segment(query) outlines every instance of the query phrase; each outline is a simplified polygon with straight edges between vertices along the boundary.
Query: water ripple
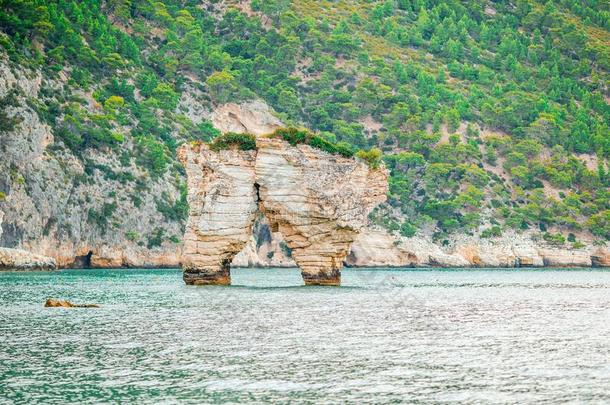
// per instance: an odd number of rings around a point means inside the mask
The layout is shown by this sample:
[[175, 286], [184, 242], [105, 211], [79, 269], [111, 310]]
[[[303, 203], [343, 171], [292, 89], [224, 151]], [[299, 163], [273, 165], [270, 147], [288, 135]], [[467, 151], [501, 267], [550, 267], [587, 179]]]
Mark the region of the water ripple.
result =
[[[341, 288], [303, 287], [297, 269], [238, 269], [233, 272], [234, 287], [185, 287], [177, 270], [132, 270], [66, 271], [58, 273], [0, 273], [0, 403], [97, 403], [102, 402], [171, 403], [303, 402], [308, 403], [386, 403], [409, 402], [521, 403], [610, 402], [610, 271], [472, 270], [345, 270]], [[44, 309], [41, 304], [49, 297], [102, 305], [97, 309]]]

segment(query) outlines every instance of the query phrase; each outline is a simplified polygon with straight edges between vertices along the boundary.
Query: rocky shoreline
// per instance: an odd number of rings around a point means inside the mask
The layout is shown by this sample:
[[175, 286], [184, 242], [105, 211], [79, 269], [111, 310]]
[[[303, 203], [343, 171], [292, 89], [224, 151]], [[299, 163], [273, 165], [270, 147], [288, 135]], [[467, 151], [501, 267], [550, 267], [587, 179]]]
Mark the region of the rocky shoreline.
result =
[[[610, 267], [610, 252], [606, 249], [600, 249], [593, 252], [584, 251], [552, 250], [544, 249], [532, 257], [506, 257], [501, 260], [483, 261], [474, 254], [470, 257], [471, 263], [463, 253], [444, 254], [440, 257], [428, 254], [428, 261], [420, 261], [411, 253], [405, 252], [400, 256], [395, 256], [395, 251], [388, 251], [386, 256], [377, 258], [356, 256], [352, 250], [344, 263], [346, 268], [459, 268], [466, 269], [499, 268], [601, 268]], [[18, 249], [0, 248], [0, 271], [49, 271], [70, 268], [65, 266], [58, 266], [53, 258]], [[298, 266], [293, 262], [271, 263], [265, 261], [255, 262], [242, 262], [237, 260], [230, 266], [236, 268], [294, 268]], [[148, 268], [180, 268], [179, 264], [172, 262], [168, 263], [156, 263], [152, 265], [103, 265], [98, 264], [87, 266], [88, 269]]]
[[0, 271], [45, 271], [56, 270], [57, 268], [55, 260], [49, 257], [35, 254], [19, 249], [0, 248]]
[[448, 247], [442, 247], [423, 237], [404, 238], [391, 235], [384, 231], [368, 229], [357, 238], [346, 260], [346, 265], [353, 267], [427, 267], [488, 268], [547, 267], [610, 267], [610, 249], [606, 246], [597, 246], [592, 243], [580, 248], [571, 248], [553, 245], [535, 241], [536, 234], [508, 232], [501, 237], [488, 239], [472, 237], [456, 238]]
[[[0, 247], [0, 271], [26, 271], [55, 270], [57, 269], [57, 265], [54, 259], [46, 256], [34, 254], [21, 249], [13, 249]], [[2, 222], [4, 214], [0, 210], [0, 236], [2, 233]]]

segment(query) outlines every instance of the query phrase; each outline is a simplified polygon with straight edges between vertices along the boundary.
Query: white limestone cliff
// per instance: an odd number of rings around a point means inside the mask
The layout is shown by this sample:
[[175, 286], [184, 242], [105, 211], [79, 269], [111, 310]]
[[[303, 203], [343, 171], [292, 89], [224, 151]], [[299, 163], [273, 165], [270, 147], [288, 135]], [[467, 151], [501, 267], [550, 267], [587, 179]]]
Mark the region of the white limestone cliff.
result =
[[330, 154], [306, 145], [293, 146], [282, 140], [262, 136], [257, 138], [257, 151], [226, 150], [213, 152], [204, 144], [188, 144], [180, 147], [179, 156], [186, 168], [190, 209], [186, 232], [183, 259], [184, 279], [187, 284], [230, 284], [229, 265], [237, 253], [244, 248], [250, 237], [257, 209], [269, 220], [271, 231], [279, 232], [290, 249], [294, 260], [300, 268], [306, 284], [335, 285], [340, 284], [340, 270], [356, 235], [366, 226], [368, 213], [386, 198], [388, 173], [385, 168], [371, 169], [363, 162]]

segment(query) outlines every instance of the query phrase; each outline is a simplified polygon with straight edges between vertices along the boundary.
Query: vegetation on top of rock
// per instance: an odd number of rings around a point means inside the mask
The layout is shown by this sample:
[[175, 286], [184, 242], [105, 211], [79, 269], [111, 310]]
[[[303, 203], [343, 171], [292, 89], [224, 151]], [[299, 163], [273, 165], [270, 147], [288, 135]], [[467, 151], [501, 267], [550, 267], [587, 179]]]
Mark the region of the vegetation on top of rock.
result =
[[378, 168], [382, 161], [382, 151], [377, 148], [373, 148], [367, 151], [361, 150], [356, 153], [356, 157], [363, 159], [371, 168], [376, 169]]
[[212, 140], [209, 144], [210, 149], [213, 151], [217, 151], [231, 149], [238, 149], [243, 151], [252, 150], [256, 150], [256, 145], [255, 136], [251, 134], [245, 134], [230, 132], [222, 135], [218, 136]]
[[268, 136], [282, 139], [294, 146], [298, 144], [306, 144], [332, 154], [338, 154], [345, 157], [350, 157], [354, 156], [354, 150], [349, 144], [342, 142], [336, 143], [328, 140], [305, 129], [299, 129], [293, 127], [283, 128], [278, 129]]

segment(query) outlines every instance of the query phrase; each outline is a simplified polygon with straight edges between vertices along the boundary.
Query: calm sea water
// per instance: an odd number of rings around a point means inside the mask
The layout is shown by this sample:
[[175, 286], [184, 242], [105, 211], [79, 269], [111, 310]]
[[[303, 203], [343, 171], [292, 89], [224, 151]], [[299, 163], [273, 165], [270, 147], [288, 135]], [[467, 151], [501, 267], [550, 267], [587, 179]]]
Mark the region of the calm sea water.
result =
[[[185, 287], [178, 270], [73, 270], [54, 273], [0, 273], [0, 401], [8, 403], [85, 403], [100, 402], [165, 403], [278, 402], [341, 403], [438, 402], [521, 403], [610, 402], [610, 271], [499, 270], [344, 270], [342, 287], [304, 287], [297, 269], [233, 269], [233, 287]], [[42, 308], [47, 297], [102, 305], [99, 309]]]

